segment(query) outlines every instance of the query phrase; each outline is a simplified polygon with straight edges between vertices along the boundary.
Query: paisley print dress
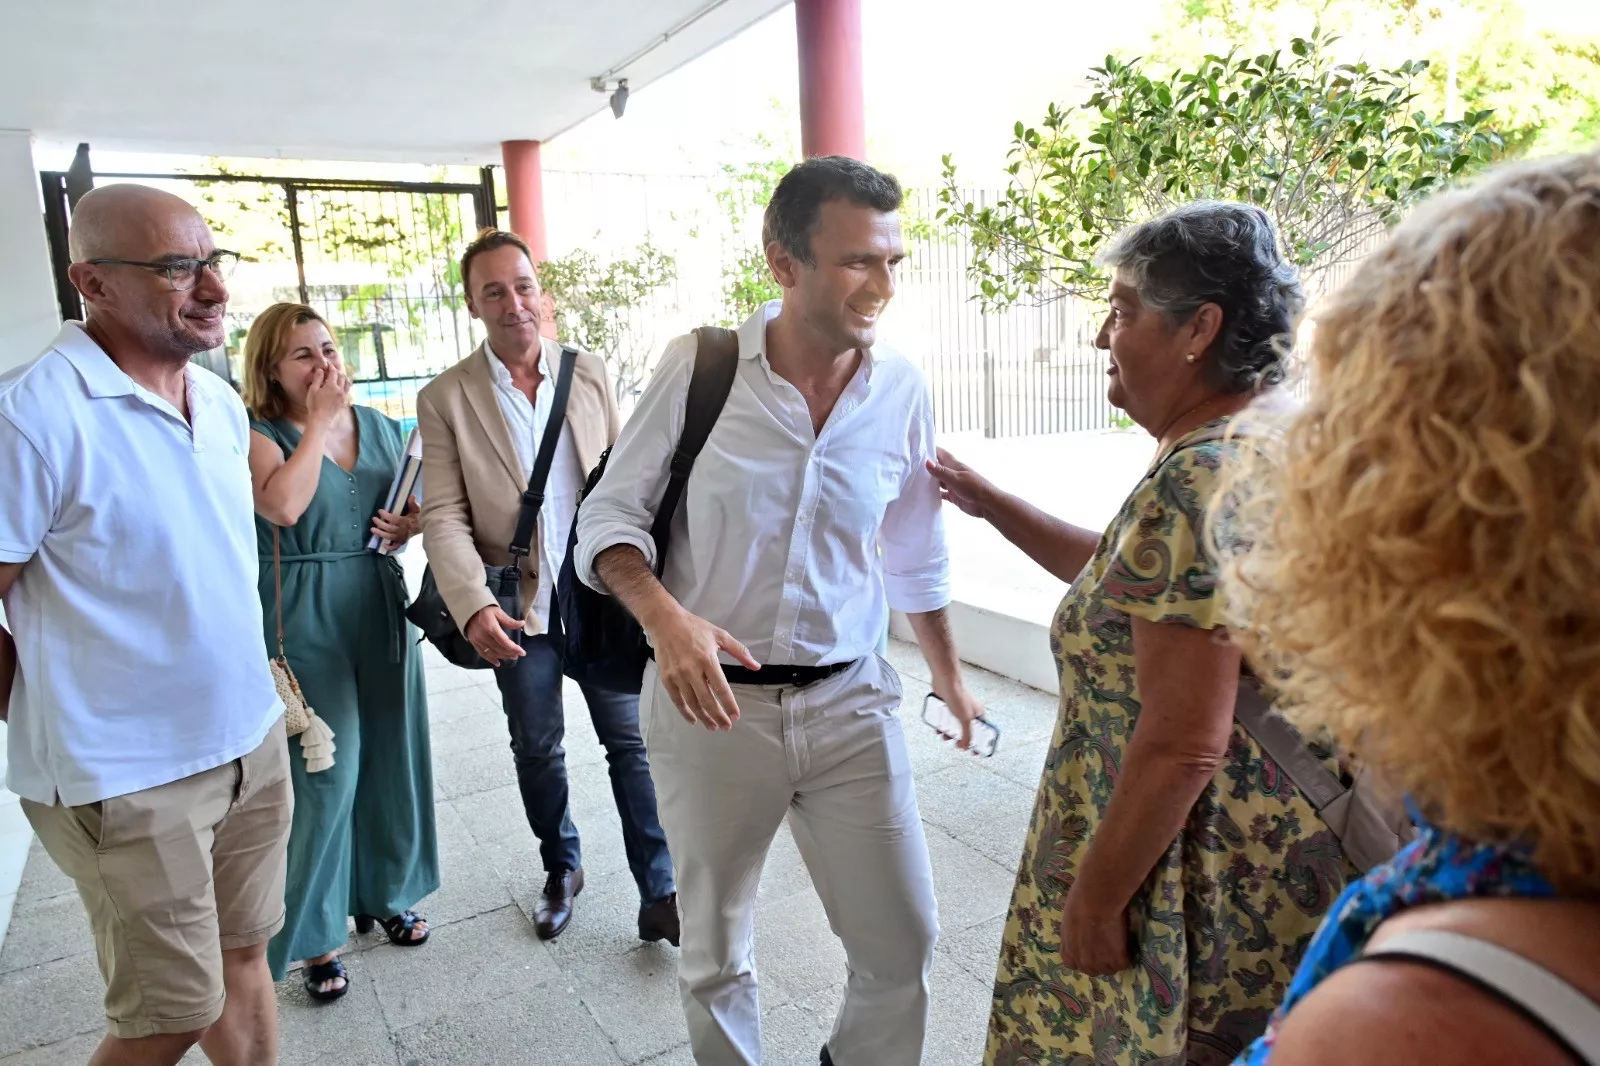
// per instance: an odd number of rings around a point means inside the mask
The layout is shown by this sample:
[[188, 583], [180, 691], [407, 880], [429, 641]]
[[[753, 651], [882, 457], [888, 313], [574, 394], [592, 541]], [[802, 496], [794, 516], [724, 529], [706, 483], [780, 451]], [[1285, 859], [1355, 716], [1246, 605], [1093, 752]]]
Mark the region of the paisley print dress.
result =
[[1050, 642], [1061, 673], [1059, 720], [1045, 764], [1009, 911], [997, 970], [985, 1062], [991, 1066], [1125, 1066], [1229, 1063], [1263, 1031], [1323, 916], [1353, 874], [1336, 839], [1300, 792], [1242, 727], [1235, 723], [1225, 759], [1195, 805], [1186, 823], [1130, 903], [1129, 917], [1136, 954], [1132, 970], [1098, 979], [1064, 968], [1059, 955], [1059, 923], [1069, 887], [1109, 803], [1140, 714], [1137, 670], [1162, 668], [1159, 663], [1135, 663], [1132, 617], [1209, 629], [1223, 624], [1214, 562], [1204, 543], [1204, 516], [1217, 491], [1220, 467], [1241, 441], [1217, 439], [1226, 419], [1199, 427], [1158, 460], [1129, 497], [1055, 615]]

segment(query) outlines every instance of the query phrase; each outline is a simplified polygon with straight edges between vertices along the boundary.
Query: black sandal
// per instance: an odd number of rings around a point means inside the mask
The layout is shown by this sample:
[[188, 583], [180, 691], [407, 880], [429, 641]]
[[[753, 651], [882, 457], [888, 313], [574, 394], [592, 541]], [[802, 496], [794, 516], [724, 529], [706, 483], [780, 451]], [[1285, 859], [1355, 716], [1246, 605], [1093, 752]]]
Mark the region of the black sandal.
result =
[[[303, 968], [306, 991], [313, 1000], [325, 1003], [334, 1001], [342, 997], [348, 992], [350, 984], [348, 974], [340, 958], [336, 957], [325, 963], [306, 963]], [[342, 985], [325, 991], [318, 987], [324, 983], [336, 980], [342, 981]]]
[[355, 920], [356, 933], [364, 935], [372, 931], [375, 926], [381, 925], [390, 943], [397, 946], [408, 947], [422, 946], [431, 935], [431, 929], [425, 930], [420, 938], [413, 938], [412, 933], [417, 923], [426, 920], [408, 909], [404, 913], [386, 918], [379, 918], [369, 915], [356, 915]]

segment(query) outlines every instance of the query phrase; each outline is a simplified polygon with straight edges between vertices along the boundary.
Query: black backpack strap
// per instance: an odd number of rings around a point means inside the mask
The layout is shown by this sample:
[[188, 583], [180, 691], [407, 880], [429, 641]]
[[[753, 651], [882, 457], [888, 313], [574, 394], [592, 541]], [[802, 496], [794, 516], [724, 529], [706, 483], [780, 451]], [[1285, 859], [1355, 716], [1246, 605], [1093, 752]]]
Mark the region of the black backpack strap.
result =
[[509, 550], [514, 559], [520, 560], [528, 555], [532, 538], [545, 495], [545, 488], [565, 417], [578, 350], [570, 345], [563, 345], [561, 362], [556, 381], [555, 393], [545, 429], [526, 490], [522, 493], [518, 522]]
[[656, 569], [658, 576], [663, 569], [670, 526], [696, 459], [706, 442], [721, 413], [736, 377], [739, 360], [738, 333], [724, 328], [701, 327], [695, 330], [697, 341], [696, 360], [687, 395], [685, 417], [677, 448], [671, 459], [669, 480], [654, 519], [651, 532], [657, 548]]

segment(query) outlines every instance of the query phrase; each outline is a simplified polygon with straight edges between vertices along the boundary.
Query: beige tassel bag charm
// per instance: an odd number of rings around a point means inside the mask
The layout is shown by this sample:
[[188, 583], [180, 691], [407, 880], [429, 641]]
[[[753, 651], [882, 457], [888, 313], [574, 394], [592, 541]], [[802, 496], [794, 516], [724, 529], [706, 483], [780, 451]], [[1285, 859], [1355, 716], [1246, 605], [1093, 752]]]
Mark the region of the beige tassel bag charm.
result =
[[334, 735], [330, 727], [308, 705], [286, 658], [282, 614], [282, 591], [279, 537], [279, 529], [275, 524], [273, 530], [278, 655], [268, 660], [278, 694], [285, 707], [285, 726], [288, 737], [299, 736], [308, 774], [325, 770], [334, 764]]

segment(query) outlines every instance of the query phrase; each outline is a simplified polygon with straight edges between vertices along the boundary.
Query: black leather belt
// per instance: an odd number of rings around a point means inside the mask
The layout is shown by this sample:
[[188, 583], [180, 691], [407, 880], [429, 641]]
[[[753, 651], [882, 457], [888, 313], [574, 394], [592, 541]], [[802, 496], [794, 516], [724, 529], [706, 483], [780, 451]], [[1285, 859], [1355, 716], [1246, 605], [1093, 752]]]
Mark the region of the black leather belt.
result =
[[[742, 666], [723, 664], [722, 669], [726, 680], [731, 684], [771, 687], [805, 687], [850, 669], [858, 660], [820, 666], [789, 665], [785, 666], [765, 665], [756, 671]], [[651, 659], [655, 659], [654, 648], [649, 648], [647, 653]]]
[[805, 687], [840, 673], [855, 665], [855, 660], [822, 666], [785, 666], [765, 665], [756, 670], [736, 665], [722, 665], [724, 676], [730, 684], [735, 684], [770, 687]]

